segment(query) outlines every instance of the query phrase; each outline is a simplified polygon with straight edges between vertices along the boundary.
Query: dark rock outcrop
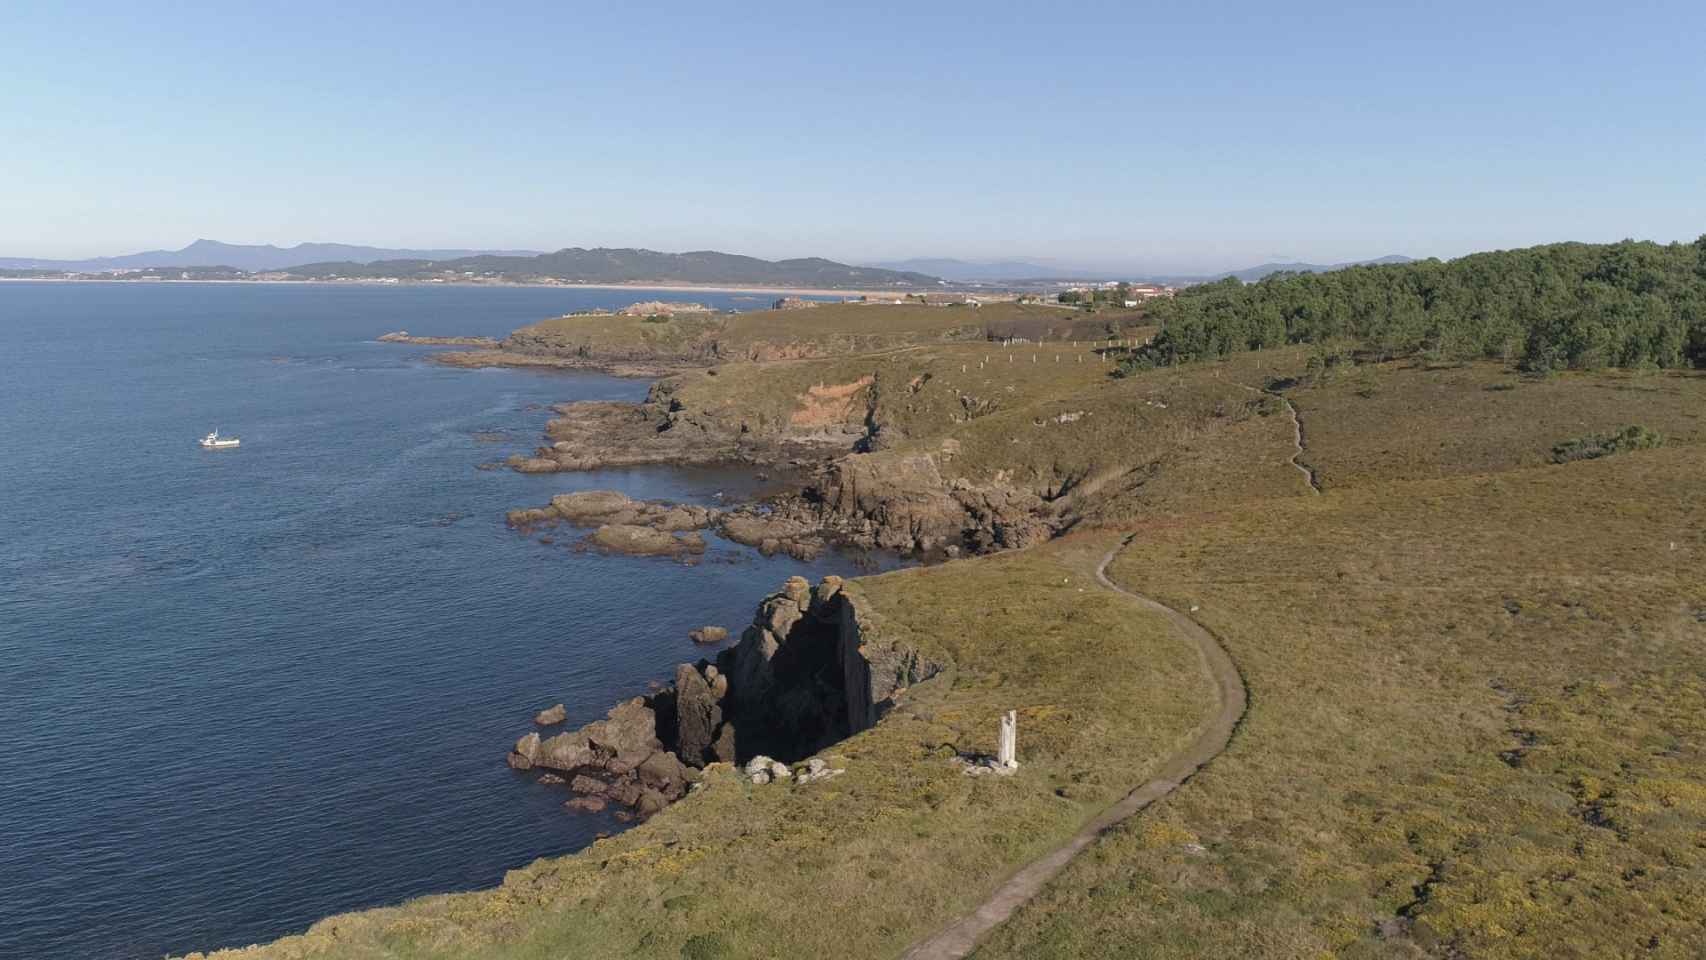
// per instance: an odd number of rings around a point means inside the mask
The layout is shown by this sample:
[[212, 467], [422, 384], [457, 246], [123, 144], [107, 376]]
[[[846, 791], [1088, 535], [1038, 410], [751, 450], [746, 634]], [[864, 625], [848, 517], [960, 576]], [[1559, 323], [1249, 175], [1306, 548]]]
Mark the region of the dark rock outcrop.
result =
[[[705, 675], [692, 665], [683, 664], [677, 667], [674, 684], [676, 729], [675, 745], [677, 754], [682, 761], [697, 766], [702, 765], [710, 757], [710, 748], [716, 740], [723, 719], [720, 697], [714, 694], [712, 686]], [[706, 666], [713, 680], [721, 678], [714, 666]]]
[[520, 738], [508, 760], [517, 769], [543, 768], [567, 773], [571, 791], [630, 809], [643, 818], [685, 794], [705, 764], [764, 756], [766, 781], [788, 779], [787, 763], [872, 726], [906, 688], [938, 673], [942, 666], [912, 650], [877, 641], [868, 615], [861, 612], [855, 595], [839, 577], [827, 577], [816, 586], [795, 576], [762, 602], [738, 644], [719, 653], [717, 661], [678, 665], [672, 685], [649, 697], [630, 700], [613, 708], [604, 720], [542, 740], [536, 731]]

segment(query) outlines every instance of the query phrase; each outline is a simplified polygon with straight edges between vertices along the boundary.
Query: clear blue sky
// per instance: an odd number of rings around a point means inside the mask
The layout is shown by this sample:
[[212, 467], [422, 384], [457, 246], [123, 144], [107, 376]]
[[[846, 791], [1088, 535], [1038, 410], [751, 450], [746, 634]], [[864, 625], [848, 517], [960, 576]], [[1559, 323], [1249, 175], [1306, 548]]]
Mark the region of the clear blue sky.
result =
[[155, 5], [12, 3], [0, 21], [0, 256], [76, 257], [182, 245], [199, 236], [246, 243], [327, 240], [394, 246], [715, 248], [763, 256], [1039, 258], [1173, 270], [1235, 267], [1277, 257], [1332, 261], [1397, 253], [1440, 256], [1561, 239], [1692, 239], [1706, 228], [1706, 3], [1652, 3], [1212, 4], [983, 3], [665, 4], [240, 3]]

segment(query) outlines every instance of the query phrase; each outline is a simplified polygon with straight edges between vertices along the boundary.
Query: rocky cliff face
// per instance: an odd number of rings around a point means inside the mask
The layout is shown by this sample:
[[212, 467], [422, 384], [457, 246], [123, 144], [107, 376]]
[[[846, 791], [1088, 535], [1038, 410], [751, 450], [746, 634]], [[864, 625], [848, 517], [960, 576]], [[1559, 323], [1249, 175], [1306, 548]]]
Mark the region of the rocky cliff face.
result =
[[836, 539], [864, 546], [928, 555], [974, 553], [1027, 546], [1050, 537], [1058, 524], [1049, 504], [1034, 494], [1003, 483], [976, 484], [962, 478], [950, 482], [941, 476], [935, 457], [882, 452], [841, 457], [824, 465], [789, 506], [789, 512], [810, 516]]
[[[512, 457], [509, 465], [522, 472], [552, 472], [647, 464], [786, 463], [808, 470], [811, 478], [794, 496], [777, 499], [764, 510], [731, 519], [721, 532], [737, 542], [793, 553], [791, 545], [836, 540], [856, 546], [927, 555], [950, 555], [1027, 546], [1052, 535], [1061, 523], [1051, 503], [998, 477], [986, 482], [943, 478], [938, 455], [896, 450], [899, 434], [878, 412], [876, 377], [871, 376], [809, 388], [786, 424], [753, 425], [735, 414], [709, 406], [701, 409], [683, 400], [684, 389], [678, 377], [657, 381], [642, 404], [592, 402], [563, 405], [546, 427], [551, 446], [541, 447], [530, 457]], [[943, 458], [956, 448], [951, 438], [943, 443]]]
[[508, 757], [512, 768], [548, 770], [552, 782], [566, 782], [579, 797], [568, 804], [580, 809], [599, 809], [612, 801], [646, 816], [687, 792], [704, 765], [766, 756], [788, 761], [801, 759], [876, 723], [905, 689], [938, 673], [944, 665], [873, 636], [871, 621], [839, 577], [827, 577], [816, 587], [794, 576], [776, 593], [765, 598], [737, 645], [720, 653], [715, 663], [680, 664], [673, 685], [654, 695], [621, 703], [603, 720], [544, 740], [536, 731], [521, 737]]

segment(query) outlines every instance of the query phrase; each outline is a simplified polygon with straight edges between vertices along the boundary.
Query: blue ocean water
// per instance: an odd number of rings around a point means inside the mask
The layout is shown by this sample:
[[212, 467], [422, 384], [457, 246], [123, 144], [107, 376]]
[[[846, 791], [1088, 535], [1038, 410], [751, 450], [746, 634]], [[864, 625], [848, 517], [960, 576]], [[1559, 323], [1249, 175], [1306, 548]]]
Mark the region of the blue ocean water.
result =
[[[646, 383], [588, 374], [442, 368], [425, 360], [432, 349], [373, 343], [381, 332], [499, 335], [542, 316], [671, 294], [530, 288], [0, 283], [0, 891], [0, 957], [131, 958], [253, 942], [297, 931], [328, 913], [497, 883], [506, 869], [583, 846], [612, 822], [559, 808], [566, 796], [507, 769], [502, 757], [537, 709], [562, 700], [578, 725], [699, 655], [685, 631], [705, 623], [742, 626], [757, 600], [790, 574], [851, 573], [854, 558], [832, 555], [811, 565], [718, 542], [701, 565], [585, 553], [528, 539], [504, 527], [502, 513], [566, 490], [614, 487], [637, 496], [706, 501], [752, 489], [750, 471], [639, 470], [539, 477], [476, 468], [536, 444], [553, 402], [642, 397]], [[238, 450], [202, 451], [193, 441], [213, 428], [242, 437]], [[719, 307], [754, 308], [759, 300], [695, 294]]]

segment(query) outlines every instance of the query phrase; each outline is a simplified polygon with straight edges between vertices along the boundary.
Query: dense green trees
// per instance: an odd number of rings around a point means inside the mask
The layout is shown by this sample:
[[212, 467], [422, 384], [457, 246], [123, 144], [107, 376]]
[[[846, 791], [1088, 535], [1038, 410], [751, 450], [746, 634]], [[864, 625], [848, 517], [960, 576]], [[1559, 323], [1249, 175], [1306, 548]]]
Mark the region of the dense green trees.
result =
[[1471, 255], [1445, 263], [1437, 260], [1348, 268], [1328, 273], [1280, 273], [1249, 285], [1232, 278], [1192, 287], [1149, 308], [1164, 329], [1131, 365], [1171, 364], [1286, 344], [1347, 340], [1384, 358], [1420, 354], [1442, 360], [1488, 357], [1515, 360], [1533, 371], [1605, 367], [1706, 365], [1706, 235], [1691, 245], [1626, 241], [1605, 245], [1569, 243]]

